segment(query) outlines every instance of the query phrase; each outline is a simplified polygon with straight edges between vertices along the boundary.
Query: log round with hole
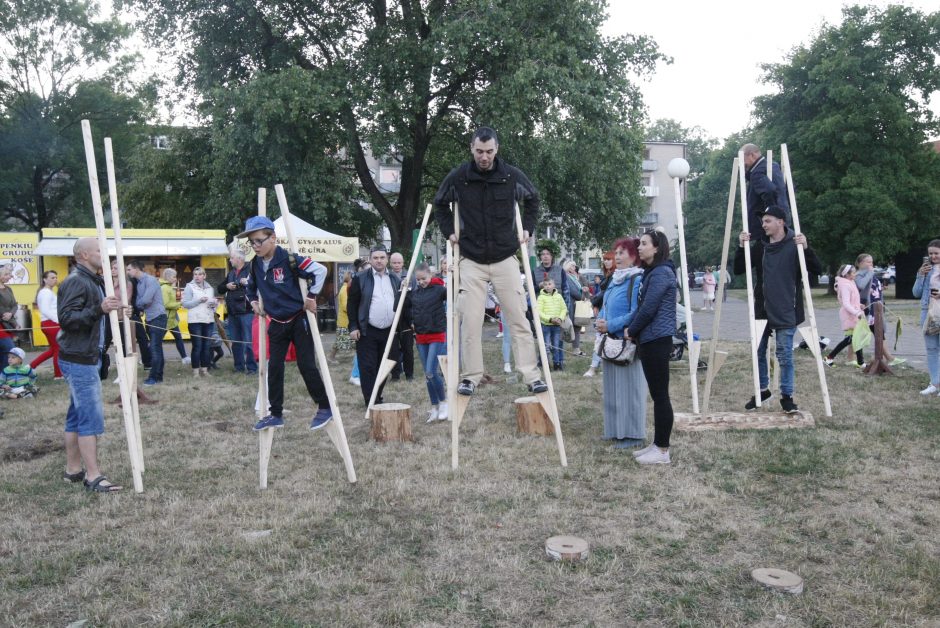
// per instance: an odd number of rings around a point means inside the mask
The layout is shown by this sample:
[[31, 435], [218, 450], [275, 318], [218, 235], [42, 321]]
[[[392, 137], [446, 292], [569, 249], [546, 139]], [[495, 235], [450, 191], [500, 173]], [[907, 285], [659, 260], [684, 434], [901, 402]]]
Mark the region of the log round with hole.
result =
[[407, 442], [413, 441], [410, 412], [412, 406], [401, 403], [382, 403], [373, 406], [370, 417], [371, 423], [370, 438], [378, 442], [398, 441]]
[[589, 544], [583, 539], [568, 535], [553, 536], [546, 540], [545, 547], [546, 554], [551, 560], [576, 562], [586, 559], [589, 553]]
[[803, 579], [795, 573], [775, 568], [759, 568], [753, 570], [751, 574], [753, 579], [769, 589], [776, 591], [795, 595], [803, 592]]

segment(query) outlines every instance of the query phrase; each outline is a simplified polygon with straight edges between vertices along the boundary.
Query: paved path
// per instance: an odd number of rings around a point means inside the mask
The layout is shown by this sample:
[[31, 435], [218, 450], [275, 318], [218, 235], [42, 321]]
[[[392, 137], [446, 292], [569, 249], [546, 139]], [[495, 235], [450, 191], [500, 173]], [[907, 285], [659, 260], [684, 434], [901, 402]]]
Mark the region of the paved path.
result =
[[[722, 306], [719, 337], [728, 340], [749, 341], [747, 304], [745, 291], [732, 291]], [[896, 351], [892, 351], [894, 356], [908, 359], [906, 365], [923, 371], [927, 370], [923, 337], [919, 330], [906, 322]], [[843, 338], [837, 307], [829, 306], [815, 309], [819, 335], [829, 337], [833, 346]], [[695, 332], [702, 340], [711, 339], [715, 312], [695, 310], [693, 314], [693, 327]], [[702, 301], [702, 291], [692, 291], [691, 300], [693, 304], [700, 305]], [[846, 348], [837, 357], [837, 363], [849, 361], [851, 355]], [[889, 325], [886, 341], [890, 349], [894, 342], [893, 326]], [[873, 353], [873, 347], [865, 350], [866, 360]]]

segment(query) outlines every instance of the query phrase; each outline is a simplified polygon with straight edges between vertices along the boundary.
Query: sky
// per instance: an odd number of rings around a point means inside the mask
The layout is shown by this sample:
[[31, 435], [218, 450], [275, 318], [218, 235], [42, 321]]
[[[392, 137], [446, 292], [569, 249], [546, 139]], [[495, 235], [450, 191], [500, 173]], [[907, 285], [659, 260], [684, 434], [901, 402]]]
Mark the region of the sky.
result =
[[[721, 139], [748, 126], [751, 121], [751, 101], [755, 96], [769, 92], [770, 88], [760, 83], [760, 64], [783, 62], [794, 47], [811, 41], [823, 23], [837, 24], [841, 22], [841, 10], [844, 3], [838, 0], [791, 0], [787, 2], [749, 2], [717, 3], [687, 0], [671, 0], [665, 5], [655, 2], [635, 2], [628, 0], [609, 0], [608, 21], [603, 32], [610, 36], [628, 33], [649, 35], [657, 42], [662, 52], [674, 59], [671, 65], [659, 64], [653, 78], [641, 81], [640, 85], [649, 110], [650, 119], [674, 118], [687, 127], [700, 126], [711, 136]], [[926, 12], [937, 11], [938, 1], [906, 0], [891, 2], [871, 0], [857, 3], [882, 7], [892, 4], [901, 4]], [[931, 101], [932, 109], [940, 114], [940, 92]]]

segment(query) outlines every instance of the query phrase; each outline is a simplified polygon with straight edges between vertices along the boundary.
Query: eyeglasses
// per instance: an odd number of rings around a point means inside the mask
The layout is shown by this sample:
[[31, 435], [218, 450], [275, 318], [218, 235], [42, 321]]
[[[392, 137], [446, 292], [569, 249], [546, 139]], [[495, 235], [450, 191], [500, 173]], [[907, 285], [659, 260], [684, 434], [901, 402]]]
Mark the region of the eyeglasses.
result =
[[271, 234], [262, 239], [248, 239], [249, 242], [252, 247], [259, 247], [265, 243], [269, 238], [270, 240]]

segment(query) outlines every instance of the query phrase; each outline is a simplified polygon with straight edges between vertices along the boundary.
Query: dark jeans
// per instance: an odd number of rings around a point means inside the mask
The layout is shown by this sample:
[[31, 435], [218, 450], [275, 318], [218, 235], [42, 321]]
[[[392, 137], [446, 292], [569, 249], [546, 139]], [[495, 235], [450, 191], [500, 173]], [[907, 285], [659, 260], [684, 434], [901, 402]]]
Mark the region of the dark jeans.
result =
[[638, 354], [654, 405], [654, 443], [657, 447], [668, 448], [674, 419], [672, 406], [669, 396], [669, 358], [672, 348], [672, 337], [668, 336], [638, 345]]
[[153, 320], [148, 319], [146, 324], [147, 330], [150, 340], [149, 349], [151, 354], [150, 359], [151, 368], [150, 373], [150, 378], [158, 382], [163, 381], [164, 370], [163, 337], [166, 332], [167, 316], [164, 314], [154, 318]]
[[245, 371], [252, 373], [257, 372], [258, 367], [251, 347], [253, 314], [231, 314], [227, 320], [228, 336], [232, 343], [231, 350], [233, 357], [235, 371]]
[[[150, 339], [146, 327], [143, 323], [139, 314], [131, 317], [132, 326], [135, 334], [138, 350], [140, 354], [143, 365], [147, 368], [151, 368], [152, 358], [152, 354], [150, 344]], [[126, 348], [126, 353], [130, 353], [130, 348]]]
[[270, 357], [268, 365], [268, 386], [271, 415], [281, 417], [283, 412], [285, 359], [289, 347], [292, 341], [296, 351], [296, 363], [311, 398], [322, 408], [330, 407], [325, 387], [316, 366], [315, 352], [305, 313], [300, 313], [291, 321], [284, 323], [271, 320], [268, 330]]
[[[843, 339], [827, 356], [828, 358], [833, 359], [844, 349], [851, 346], [853, 338], [853, 335], [846, 335]], [[856, 351], [856, 362], [860, 365], [864, 363], [863, 350]]]
[[[378, 375], [379, 363], [384, 351], [385, 345], [388, 339], [390, 329], [381, 329], [368, 325], [365, 335], [361, 335], [357, 342], [356, 349], [360, 374], [361, 390], [365, 403], [368, 404]], [[397, 362], [398, 354], [397, 343], [393, 343], [389, 358]], [[376, 398], [376, 403], [382, 403], [382, 392], [385, 381], [378, 383], [379, 388]]]
[[170, 332], [173, 338], [178, 352], [181, 358], [185, 359], [187, 355], [184, 342], [183, 343], [182, 335], [178, 327], [176, 327], [172, 329], [171, 328]]
[[414, 334], [410, 329], [400, 332], [397, 336], [400, 359], [396, 365], [392, 372], [393, 377], [399, 377], [403, 369], [406, 379], [412, 379], [414, 375]]
[[191, 365], [193, 369], [200, 368], [208, 368], [211, 363], [211, 337], [214, 326], [213, 322], [207, 323], [189, 323], [189, 329], [193, 346], [191, 358]]

